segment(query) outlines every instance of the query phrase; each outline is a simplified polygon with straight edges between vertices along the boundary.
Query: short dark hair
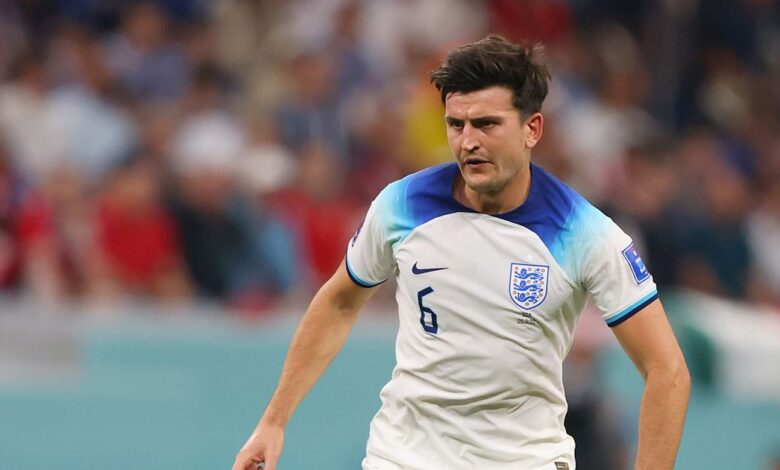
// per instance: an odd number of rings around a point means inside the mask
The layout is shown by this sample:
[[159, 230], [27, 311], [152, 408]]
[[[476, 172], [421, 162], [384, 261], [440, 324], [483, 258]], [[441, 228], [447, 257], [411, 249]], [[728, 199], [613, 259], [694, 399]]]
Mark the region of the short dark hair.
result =
[[525, 46], [513, 43], [497, 35], [491, 35], [481, 40], [461, 46], [449, 52], [443, 63], [430, 74], [431, 81], [440, 92], [442, 103], [453, 93], [468, 93], [495, 86], [506, 86], [513, 92], [513, 105], [523, 115], [539, 112], [548, 91], [548, 83], [551, 78], [546, 66], [538, 62], [538, 57], [541, 53], [541, 45]]

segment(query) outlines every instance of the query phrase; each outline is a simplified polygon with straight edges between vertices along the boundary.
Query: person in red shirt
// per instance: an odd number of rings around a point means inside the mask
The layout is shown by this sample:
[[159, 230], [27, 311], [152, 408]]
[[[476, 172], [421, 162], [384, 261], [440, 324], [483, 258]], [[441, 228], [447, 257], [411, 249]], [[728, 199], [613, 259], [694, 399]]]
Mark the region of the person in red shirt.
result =
[[96, 209], [96, 240], [104, 272], [116, 287], [127, 293], [166, 299], [180, 299], [189, 297], [191, 290], [190, 283], [183, 267], [179, 237], [174, 220], [162, 202], [159, 184], [153, 163], [143, 158], [136, 158], [117, 170], [109, 180]]
[[302, 254], [311, 285], [318, 285], [327, 280], [339, 264], [344, 255], [343, 248], [361, 221], [364, 209], [349, 193], [344, 186], [344, 174], [337, 160], [324, 145], [311, 144], [302, 151], [299, 167], [298, 179], [294, 184], [267, 197], [268, 206], [296, 233], [299, 250]]
[[63, 165], [46, 173], [41, 184], [26, 191], [21, 201], [16, 226], [16, 231], [20, 245], [22, 275], [24, 284], [36, 299], [55, 302], [65, 299], [81, 297], [94, 290], [94, 280], [98, 278], [95, 271], [92, 215], [92, 203], [87, 196], [84, 180], [72, 167]]

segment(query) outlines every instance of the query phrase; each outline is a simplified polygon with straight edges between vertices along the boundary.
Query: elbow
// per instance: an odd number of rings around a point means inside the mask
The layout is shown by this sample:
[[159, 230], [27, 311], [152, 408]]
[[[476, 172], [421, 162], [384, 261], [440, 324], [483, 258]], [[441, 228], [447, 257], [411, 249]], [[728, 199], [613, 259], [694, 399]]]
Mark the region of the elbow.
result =
[[689, 395], [691, 387], [691, 377], [690, 372], [684, 359], [685, 358], [680, 357], [679, 364], [675, 367], [674, 372], [673, 386], [680, 389], [685, 392], [686, 395]]
[[683, 360], [683, 367], [685, 380], [685, 384], [688, 390], [690, 390], [692, 383], [691, 375], [686, 363]]
[[691, 376], [684, 357], [681, 355], [667, 361], [655, 368], [648, 370], [645, 379], [649, 382], [651, 381], [661, 383], [670, 390], [677, 391], [682, 394], [689, 395], [691, 387]]
[[691, 376], [685, 360], [681, 354], [679, 358], [671, 363], [667, 372], [667, 378], [670, 389], [676, 391], [687, 400], [690, 394], [691, 384]]

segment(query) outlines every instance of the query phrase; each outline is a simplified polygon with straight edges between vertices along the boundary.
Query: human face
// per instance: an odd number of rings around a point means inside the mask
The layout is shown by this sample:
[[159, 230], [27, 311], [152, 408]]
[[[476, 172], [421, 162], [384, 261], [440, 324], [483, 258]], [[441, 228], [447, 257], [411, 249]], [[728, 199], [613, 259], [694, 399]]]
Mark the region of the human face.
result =
[[466, 187], [479, 195], [494, 198], [509, 192], [524, 192], [528, 179], [530, 152], [541, 136], [542, 117], [538, 112], [524, 119], [512, 103], [513, 93], [508, 87], [496, 86], [468, 93], [455, 93], [447, 97], [445, 104], [445, 116], [449, 146], [460, 168]]

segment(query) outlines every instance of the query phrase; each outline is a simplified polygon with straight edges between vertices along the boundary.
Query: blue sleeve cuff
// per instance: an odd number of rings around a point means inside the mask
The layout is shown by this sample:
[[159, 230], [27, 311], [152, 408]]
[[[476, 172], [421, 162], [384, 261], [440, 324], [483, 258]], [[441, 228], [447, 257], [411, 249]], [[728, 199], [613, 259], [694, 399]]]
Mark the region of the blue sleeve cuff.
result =
[[375, 283], [368, 282], [363, 280], [358, 276], [354, 273], [349, 264], [348, 256], [345, 256], [345, 264], [348, 275], [352, 281], [360, 287], [369, 288], [375, 287], [385, 282], [385, 280]]
[[648, 294], [622, 311], [612, 316], [606, 322], [609, 327], [617, 326], [630, 318], [658, 298], [657, 290], [655, 290]]

